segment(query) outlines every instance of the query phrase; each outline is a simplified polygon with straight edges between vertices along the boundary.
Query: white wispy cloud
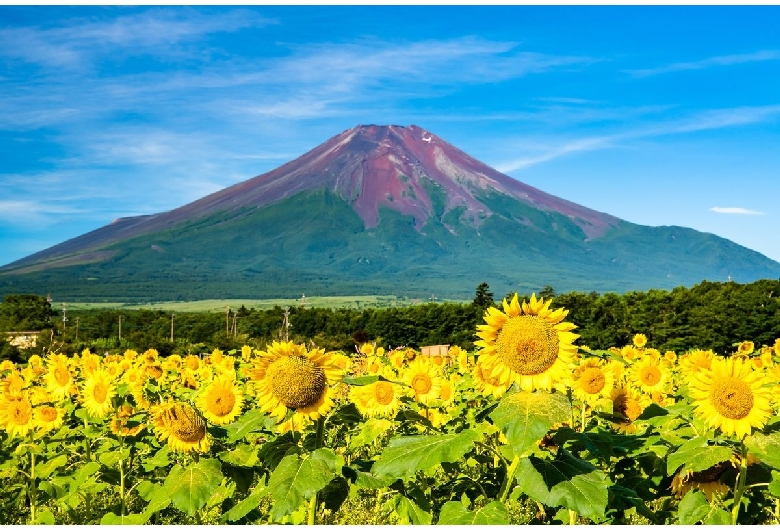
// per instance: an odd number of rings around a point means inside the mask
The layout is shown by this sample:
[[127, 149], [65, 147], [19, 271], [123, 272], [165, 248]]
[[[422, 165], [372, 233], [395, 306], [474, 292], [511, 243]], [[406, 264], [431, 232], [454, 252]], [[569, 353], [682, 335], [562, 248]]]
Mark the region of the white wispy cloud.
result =
[[637, 77], [646, 77], [673, 72], [706, 69], [715, 66], [726, 66], [747, 63], [780, 60], [780, 51], [776, 50], [763, 50], [752, 53], [716, 56], [689, 62], [678, 62], [653, 68], [641, 69], [627, 70], [627, 72]]
[[764, 212], [757, 211], [739, 207], [711, 207], [710, 211], [723, 214], [744, 215], [764, 215]]

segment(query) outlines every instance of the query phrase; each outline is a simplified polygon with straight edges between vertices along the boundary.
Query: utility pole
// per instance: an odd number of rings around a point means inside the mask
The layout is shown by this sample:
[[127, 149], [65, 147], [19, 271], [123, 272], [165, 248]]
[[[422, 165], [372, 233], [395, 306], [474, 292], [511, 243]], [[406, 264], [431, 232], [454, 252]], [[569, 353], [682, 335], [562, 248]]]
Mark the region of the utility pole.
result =
[[173, 312], [171, 315], [171, 330], [170, 341], [173, 342], [174, 342], [174, 319], [175, 315]]
[[76, 341], [78, 341], [79, 327], [79, 317], [76, 317], [76, 321], [75, 319], [76, 325], [76, 338], [75, 336]]
[[284, 334], [284, 340], [285, 342], [289, 341], [288, 335], [289, 323], [289, 309], [290, 311], [289, 305], [285, 307], [283, 324]]
[[63, 334], [66, 328], [66, 323], [68, 319], [66, 314], [67, 308], [66, 309], [67, 304], [63, 302], [62, 308], [63, 314], [62, 318], [63, 326]]
[[123, 316], [121, 315], [120, 314], [118, 318], [119, 320], [118, 338], [121, 343], [122, 335], [122, 320]]
[[434, 303], [436, 302], [437, 298], [436, 299], [435, 294], [432, 294], [430, 298], [430, 300]]
[[230, 308], [228, 305], [226, 308], [226, 337], [229, 337], [229, 324], [230, 312]]
[[237, 317], [237, 311], [235, 312], [233, 312], [233, 334], [234, 338], [236, 337], [237, 333], [237, 323], [236, 325]]

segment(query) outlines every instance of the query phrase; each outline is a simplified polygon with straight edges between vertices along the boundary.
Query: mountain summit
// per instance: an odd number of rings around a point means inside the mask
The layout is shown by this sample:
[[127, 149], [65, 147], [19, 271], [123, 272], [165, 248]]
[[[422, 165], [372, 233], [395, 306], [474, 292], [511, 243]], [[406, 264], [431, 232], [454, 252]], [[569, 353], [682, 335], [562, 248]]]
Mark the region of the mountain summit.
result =
[[488, 281], [497, 291], [537, 289], [549, 284], [560, 290], [622, 290], [690, 284], [706, 279], [723, 280], [730, 274], [740, 281], [780, 276], [780, 264], [719, 237], [679, 227], [642, 227], [587, 208], [522, 183], [495, 170], [420, 127], [364, 125], [348, 129], [296, 159], [272, 171], [237, 184], [170, 211], [153, 215], [118, 219], [111, 224], [0, 268], [0, 291], [10, 292], [23, 285], [44, 292], [61, 289], [59, 297], [157, 299], [293, 296], [304, 291], [322, 294], [422, 294], [434, 291], [449, 296], [467, 296], [480, 281]]

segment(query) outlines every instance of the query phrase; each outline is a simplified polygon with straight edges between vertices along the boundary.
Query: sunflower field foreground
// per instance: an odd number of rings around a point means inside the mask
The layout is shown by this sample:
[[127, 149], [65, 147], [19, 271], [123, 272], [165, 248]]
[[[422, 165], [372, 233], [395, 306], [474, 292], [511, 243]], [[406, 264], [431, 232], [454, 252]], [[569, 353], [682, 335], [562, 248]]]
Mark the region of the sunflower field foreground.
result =
[[358, 524], [695, 524], [780, 524], [780, 404], [775, 389], [780, 382], [780, 339], [769, 345], [740, 342], [729, 357], [716, 356], [711, 350], [657, 351], [641, 333], [629, 344], [598, 351], [576, 344], [578, 336], [564, 309], [550, 310], [550, 302], [532, 295], [529, 300], [505, 299], [501, 308], [490, 307], [476, 333], [475, 352], [452, 347], [447, 356], [427, 356], [408, 348], [388, 351], [367, 343], [353, 356], [290, 341], [274, 342], [264, 349], [214, 350], [209, 356], [160, 356], [156, 350], [101, 356], [87, 350], [71, 358], [52, 351], [21, 366], [5, 360], [0, 366], [0, 524], [248, 524], [261, 523]]

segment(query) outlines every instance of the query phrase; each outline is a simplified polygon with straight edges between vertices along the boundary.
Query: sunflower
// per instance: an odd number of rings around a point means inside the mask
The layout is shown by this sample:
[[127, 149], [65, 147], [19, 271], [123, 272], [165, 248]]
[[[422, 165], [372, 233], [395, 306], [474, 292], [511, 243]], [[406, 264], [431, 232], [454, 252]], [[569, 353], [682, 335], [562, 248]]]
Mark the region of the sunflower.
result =
[[234, 380], [224, 376], [217, 376], [212, 381], [203, 391], [196, 400], [196, 404], [207, 420], [216, 425], [225, 425], [231, 423], [240, 415], [243, 403], [243, 393], [240, 389], [236, 387]]
[[456, 384], [454, 380], [450, 378], [446, 378], [442, 380], [440, 394], [439, 398], [441, 402], [441, 407], [448, 407], [452, 405], [455, 400], [457, 396]]
[[99, 356], [92, 354], [88, 348], [82, 351], [78, 363], [82, 376], [88, 376], [99, 369], [101, 365], [101, 359]]
[[391, 382], [381, 380], [374, 383], [362, 386], [354, 386], [350, 388], [349, 395], [350, 399], [362, 415], [367, 417], [394, 418], [400, 406], [399, 397], [400, 392], [397, 388], [397, 385]]
[[575, 397], [593, 407], [601, 399], [609, 396], [614, 386], [614, 371], [611, 364], [605, 364], [603, 360], [596, 358], [589, 358], [584, 361], [574, 370], [571, 387]]
[[658, 392], [663, 390], [668, 379], [668, 373], [665, 367], [661, 364], [660, 360], [655, 360], [650, 357], [645, 357], [636, 362], [629, 368], [628, 375], [628, 379], [635, 387], [644, 393]]
[[530, 391], [536, 388], [550, 390], [555, 382], [565, 379], [569, 372], [568, 367], [578, 349], [572, 343], [579, 336], [570, 332], [576, 325], [562, 321], [569, 312], [561, 308], [555, 311], [548, 309], [551, 301], [537, 300], [533, 293], [529, 302], [519, 303], [516, 293], [511, 302], [503, 301], [504, 312], [492, 307], [487, 308], [484, 318], [486, 325], [479, 325], [477, 334], [481, 339], [474, 344], [480, 348], [480, 359], [484, 359], [482, 370], [492, 377], [496, 376], [501, 384], [518, 383], [523, 390]]
[[641, 333], [639, 333], [634, 335], [632, 340], [633, 344], [636, 348], [640, 348], [640, 349], [645, 347], [648, 341], [647, 336]]
[[241, 357], [242, 361], [247, 362], [249, 361], [252, 355], [252, 349], [251, 347], [247, 345], [243, 345], [241, 349]]
[[5, 396], [0, 398], [0, 424], [6, 431], [10, 437], [18, 436], [25, 437], [34, 426], [34, 420], [33, 407], [27, 396], [26, 391], [15, 395]]
[[389, 356], [390, 365], [397, 370], [402, 369], [405, 363], [406, 359], [405, 353], [400, 350], [396, 350], [391, 352]]
[[185, 453], [192, 451], [204, 452], [208, 451], [210, 444], [207, 434], [205, 421], [198, 413], [196, 409], [186, 402], [175, 402], [155, 406], [151, 412], [152, 424], [155, 432], [161, 441], [167, 440], [168, 445], [172, 450]]
[[687, 378], [696, 373], [702, 370], [710, 370], [712, 361], [716, 356], [712, 350], [707, 350], [695, 349], [683, 355], [678, 358], [678, 364], [681, 374]]
[[704, 494], [710, 503], [717, 494], [720, 498], [729, 491], [729, 487], [725, 484], [719, 481], [720, 477], [727, 471], [733, 468], [733, 464], [729, 461], [724, 461], [714, 465], [705, 470], [697, 472], [691, 471], [690, 469], [684, 472], [678, 471], [673, 478], [671, 486], [672, 492], [677, 498], [681, 498], [692, 489], [698, 489]]
[[508, 389], [511, 383], [501, 383], [497, 376], [492, 376], [483, 369], [483, 357], [478, 357], [477, 361], [472, 371], [472, 375], [474, 380], [474, 386], [482, 395], [486, 397], [491, 395], [496, 399], [500, 398]]
[[419, 356], [407, 366], [404, 372], [403, 377], [404, 382], [409, 386], [409, 391], [416, 401], [427, 405], [440, 396], [442, 378], [440, 368], [429, 361], [428, 357]]
[[780, 356], [780, 338], [776, 338], [772, 347], [775, 355], [776, 355]]
[[332, 385], [340, 381], [343, 374], [334, 361], [332, 354], [326, 354], [323, 349], [314, 349], [308, 353], [304, 345], [297, 345], [292, 342], [274, 342], [266, 351], [260, 351], [254, 361], [253, 368], [249, 370], [250, 379], [254, 382], [256, 399], [259, 407], [280, 422], [284, 419], [288, 412], [293, 412], [293, 423], [296, 430], [309, 421], [325, 416], [334, 406]]
[[199, 357], [191, 354], [185, 357], [184, 362], [186, 368], [193, 371], [197, 371], [200, 367], [201, 363]]
[[29, 383], [20, 372], [12, 371], [4, 377], [0, 383], [2, 387], [2, 392], [3, 396], [10, 397], [20, 395], [23, 391], [29, 387]]
[[740, 355], [748, 355], [753, 353], [755, 347], [753, 341], [743, 341], [738, 345], [737, 354]]
[[43, 405], [34, 409], [33, 418], [35, 426], [43, 433], [46, 433], [59, 428], [63, 424], [64, 410], [50, 405]]
[[624, 417], [612, 423], [613, 428], [624, 433], [633, 433], [637, 430], [633, 422], [642, 414], [643, 408], [637, 395], [631, 390], [622, 386], [621, 388], [614, 388], [610, 394], [610, 398], [613, 404], [613, 415]]
[[82, 403], [90, 415], [95, 418], [105, 418], [113, 408], [112, 399], [116, 394], [116, 389], [111, 379], [106, 373], [100, 370], [91, 373], [81, 389], [81, 396]]
[[753, 369], [750, 363], [734, 358], [714, 358], [710, 370], [692, 374], [689, 380], [690, 396], [695, 399], [696, 412], [711, 428], [718, 428], [726, 435], [735, 434], [740, 438], [750, 434], [752, 427], [762, 428], [772, 414], [770, 402], [771, 392], [764, 387], [767, 381], [762, 373]]
[[110, 427], [111, 432], [118, 436], [134, 436], [141, 432], [146, 427], [142, 422], [134, 421], [131, 418], [136, 412], [132, 406], [123, 403], [117, 410], [111, 422]]
[[177, 371], [181, 368], [182, 364], [182, 360], [180, 356], [176, 354], [174, 354], [167, 357], [162, 361], [161, 366], [164, 370], [169, 371]]
[[15, 369], [15, 365], [14, 362], [7, 359], [6, 359], [1, 362], [0, 363], [0, 372], [6, 371], [10, 371]]

